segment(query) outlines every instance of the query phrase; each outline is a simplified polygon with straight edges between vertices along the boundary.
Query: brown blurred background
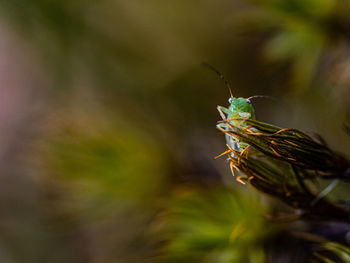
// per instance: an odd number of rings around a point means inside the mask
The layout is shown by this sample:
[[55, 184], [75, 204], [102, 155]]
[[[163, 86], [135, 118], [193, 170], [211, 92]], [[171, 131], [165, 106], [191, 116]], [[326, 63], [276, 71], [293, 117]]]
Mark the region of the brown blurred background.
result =
[[[216, 105], [227, 106], [229, 93], [223, 82], [212, 72], [200, 65], [207, 62], [219, 69], [231, 84], [235, 96], [268, 95], [278, 98], [281, 103], [265, 100], [254, 101], [257, 119], [285, 127], [292, 127], [321, 134], [331, 147], [349, 155], [350, 139], [341, 127], [349, 121], [350, 107], [350, 47], [349, 5], [347, 1], [317, 0], [220, 0], [135, 1], [112, 0], [95, 1], [37, 0], [0, 0], [0, 132], [0, 262], [94, 262], [261, 262], [263, 253], [259, 244], [261, 237], [270, 235], [258, 215], [268, 212], [268, 203], [248, 187], [235, 182], [224, 159], [214, 160], [225, 148], [224, 137], [214, 128], [219, 117]], [[240, 223], [249, 222], [257, 227], [251, 234], [234, 242], [241, 228]]]

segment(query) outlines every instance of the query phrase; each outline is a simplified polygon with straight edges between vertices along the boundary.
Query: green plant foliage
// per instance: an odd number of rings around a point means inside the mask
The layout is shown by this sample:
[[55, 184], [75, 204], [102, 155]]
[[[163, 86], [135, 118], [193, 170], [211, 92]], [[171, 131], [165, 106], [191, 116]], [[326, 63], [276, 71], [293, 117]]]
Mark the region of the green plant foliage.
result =
[[247, 129], [231, 125], [231, 128], [228, 132], [224, 131], [226, 133], [237, 137], [244, 142], [248, 143], [263, 154], [272, 158], [284, 161], [301, 168], [306, 169], [310, 169], [318, 172], [318, 175], [328, 178], [341, 178], [346, 180], [348, 175], [347, 175], [346, 171], [350, 164], [343, 156], [331, 150], [320, 137], [321, 142], [317, 141], [301, 131], [294, 129], [283, 129], [279, 127], [254, 120], [245, 120], [251, 129]]
[[159, 200], [167, 187], [167, 182], [163, 179], [166, 173], [165, 166], [167, 158], [162, 146], [149, 134], [123, 121], [124, 126], [118, 125], [118, 121], [105, 122], [105, 115], [99, 114], [78, 114], [73, 109], [64, 122], [57, 122], [55, 128], [41, 145], [39, 151], [42, 157], [41, 167], [46, 175], [41, 183], [49, 193], [56, 193], [51, 199], [46, 201], [51, 221], [58, 225], [63, 232], [67, 232], [74, 225], [84, 229], [84, 233], [90, 233], [88, 241], [94, 248], [94, 262], [113, 262], [116, 258], [128, 263], [139, 262], [149, 262], [147, 258], [154, 250], [154, 244], [157, 240], [149, 230], [149, 225], [157, 211]]
[[[328, 74], [320, 66], [324, 61], [331, 62], [337, 61], [339, 53], [346, 56], [342, 48], [343, 43], [347, 41], [345, 36], [349, 21], [347, 15], [350, 6], [344, 1], [323, 0], [319, 1], [311, 0], [293, 0], [289, 1], [277, 0], [253, 0], [248, 2], [254, 3], [252, 19], [253, 23], [248, 23], [253, 30], [269, 32], [269, 36], [264, 46], [263, 51], [264, 58], [271, 62], [281, 62], [288, 63], [290, 66], [292, 87], [296, 93], [304, 92], [311, 86], [314, 79], [325, 79], [323, 73]], [[337, 48], [338, 52], [332, 52]], [[257, 8], [260, 12], [256, 12]]]
[[249, 197], [238, 193], [228, 188], [217, 187], [210, 189], [182, 188], [174, 193], [173, 198], [166, 212], [162, 217], [168, 238], [165, 246], [162, 251], [162, 262], [247, 262], [255, 263], [264, 262], [263, 240], [270, 231], [271, 235], [271, 227], [266, 227], [266, 223], [263, 215], [264, 208], [258, 203], [256, 198]]
[[[350, 249], [347, 247], [338, 243], [334, 242], [327, 242], [323, 245], [323, 249], [331, 251], [338, 255], [344, 262], [350, 262]], [[327, 262], [326, 259], [325, 262]], [[330, 260], [329, 262], [331, 262]]]
[[[328, 178], [336, 178], [347, 180], [349, 175], [347, 173], [349, 162], [343, 157], [332, 151], [326, 145], [316, 141], [306, 134], [295, 129], [284, 129], [268, 124], [252, 120], [245, 120], [249, 127], [243, 127], [239, 125], [234, 126], [228, 122], [229, 130], [219, 129], [226, 134], [234, 137], [250, 145], [245, 151], [241, 152], [236, 151], [228, 145], [229, 150], [224, 153], [229, 157], [231, 166], [235, 169], [242, 172], [248, 177], [244, 179], [249, 181], [251, 185], [263, 192], [277, 197], [293, 207], [302, 209], [307, 212], [308, 216], [316, 215], [320, 217], [337, 219], [347, 221], [349, 216], [349, 211], [336, 206], [323, 199], [315, 203], [317, 196], [317, 192], [310, 191], [304, 180], [312, 179], [312, 183], [317, 177]], [[232, 157], [234, 153], [238, 157]]]
[[[319, 198], [325, 184], [337, 179], [342, 182], [350, 179], [349, 160], [334, 150], [348, 148], [339, 128], [349, 109], [349, 88], [331, 89], [329, 79], [349, 84], [349, 56], [350, 8], [347, 0], [233, 0], [213, 1], [179, 0], [170, 1], [148, 0], [104, 0], [100, 1], [64, 0], [0, 0], [1, 28], [0, 54], [2, 58], [0, 84], [4, 92], [0, 123], [2, 133], [0, 162], [2, 166], [0, 205], [3, 212], [0, 216], [0, 262], [33, 262], [118, 263], [189, 262], [287, 263], [294, 253], [317, 262], [337, 262], [332, 255], [348, 260], [348, 251], [339, 243], [330, 243], [326, 237], [312, 241], [293, 236], [294, 230], [318, 237], [322, 232], [313, 229], [317, 222], [349, 224], [346, 184], [342, 184], [344, 194], [336, 198], [344, 203], [331, 202], [328, 196]], [[272, 95], [292, 101], [294, 113], [288, 116], [280, 106], [269, 112], [270, 103], [256, 104], [256, 115], [290, 127], [301, 127], [305, 130], [323, 126], [332, 148], [318, 138], [295, 129], [286, 129], [258, 121], [246, 120], [246, 127], [232, 127], [224, 132], [235, 137], [250, 146], [242, 154], [229, 149], [225, 154], [239, 181], [254, 187], [246, 187], [229, 182], [222, 167], [212, 159], [222, 146], [213, 126], [217, 117], [214, 109], [229, 93], [214, 75], [200, 67], [202, 60], [217, 65], [231, 84], [233, 96]], [[287, 237], [287, 243], [281, 250], [280, 261], [270, 257], [279, 248], [279, 237]], [[268, 194], [273, 198], [259, 199], [254, 190]], [[329, 227], [332, 236], [345, 240], [334, 233], [339, 228]], [[34, 83], [40, 96], [28, 89]], [[31, 69], [17, 73], [17, 66]], [[286, 96], [291, 86], [295, 96]], [[320, 122], [314, 118], [315, 114], [321, 114]], [[33, 108], [38, 116], [29, 116]], [[7, 69], [8, 60], [14, 65]]]
[[137, 203], [149, 200], [161, 193], [162, 177], [164, 174], [164, 155], [161, 148], [151, 137], [141, 139], [145, 134], [140, 135], [136, 130], [129, 131], [126, 127], [122, 128], [114, 128], [112, 125], [107, 127], [88, 130], [82, 130], [78, 128], [67, 130], [65, 134], [60, 136], [59, 139], [53, 139], [47, 151], [49, 152], [46, 165], [54, 171], [54, 176], [58, 179], [70, 184], [73, 188], [76, 195], [81, 197], [84, 196], [91, 198], [91, 205], [95, 198], [112, 201], [112, 200], [123, 203]]

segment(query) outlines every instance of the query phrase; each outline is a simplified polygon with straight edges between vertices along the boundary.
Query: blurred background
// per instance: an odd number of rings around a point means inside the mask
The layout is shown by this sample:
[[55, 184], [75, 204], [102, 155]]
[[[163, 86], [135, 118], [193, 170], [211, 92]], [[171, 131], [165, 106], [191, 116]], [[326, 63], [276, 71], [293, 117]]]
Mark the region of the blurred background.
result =
[[262, 99], [254, 101], [257, 119], [283, 127], [291, 127], [319, 133], [334, 149], [348, 156], [350, 141], [342, 126], [350, 119], [350, 2], [338, 0], [179, 0], [175, 1], [109, 0], [94, 1], [42, 0], [0, 0], [0, 168], [0, 261], [5, 263], [20, 262], [89, 262], [94, 263], [123, 262], [263, 262], [265, 245], [276, 232], [275, 228], [264, 225], [263, 216], [271, 212], [274, 201], [235, 181], [224, 158], [214, 161], [215, 156], [225, 151], [225, 138], [214, 126], [220, 118], [216, 105], [228, 106], [229, 91], [218, 76], [201, 65], [205, 61], [216, 67], [231, 84], [234, 96], [270, 95], [276, 97], [281, 103]]

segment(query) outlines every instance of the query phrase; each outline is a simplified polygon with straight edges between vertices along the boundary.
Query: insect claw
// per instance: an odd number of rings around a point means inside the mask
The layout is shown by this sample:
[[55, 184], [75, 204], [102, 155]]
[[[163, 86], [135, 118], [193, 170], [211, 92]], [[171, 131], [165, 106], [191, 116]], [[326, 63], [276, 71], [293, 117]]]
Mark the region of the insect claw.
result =
[[240, 169], [232, 163], [232, 165], [239, 173], [240, 171]]
[[235, 177], [234, 164], [233, 166], [232, 162], [230, 162], [230, 169], [233, 176], [234, 177]]
[[241, 179], [245, 178], [242, 176], [240, 176], [235, 179], [242, 184], [246, 185], [244, 184], [247, 184]]

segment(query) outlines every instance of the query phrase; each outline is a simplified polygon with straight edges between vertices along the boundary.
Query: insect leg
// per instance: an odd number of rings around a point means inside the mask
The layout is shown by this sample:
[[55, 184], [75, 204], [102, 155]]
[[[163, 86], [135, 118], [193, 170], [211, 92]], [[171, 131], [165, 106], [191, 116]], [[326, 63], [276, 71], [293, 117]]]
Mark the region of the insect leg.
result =
[[226, 130], [226, 131], [230, 129], [230, 128], [227, 124], [223, 123], [219, 123], [215, 126], [218, 128], [220, 128]]
[[[240, 150], [239, 141], [231, 135], [227, 134], [225, 134], [226, 140], [229, 145], [235, 150], [238, 151]], [[218, 125], [217, 123], [217, 129], [218, 127], [220, 131], [221, 130], [227, 131], [231, 129], [227, 124], [223, 123], [219, 123]]]
[[230, 165], [230, 169], [233, 176], [235, 176], [235, 171], [234, 173], [235, 167], [232, 162], [231, 160]]
[[246, 178], [243, 176], [239, 176], [235, 179], [242, 184], [247, 184], [242, 180]]
[[220, 115], [224, 121], [226, 121], [226, 117], [225, 114], [229, 115], [227, 114], [229, 114], [229, 110], [226, 108], [222, 106], [217, 106], [217, 110], [219, 111]]
[[[241, 163], [241, 158], [243, 158], [247, 159], [248, 157], [248, 155], [250, 148], [253, 148], [249, 145], [248, 145], [244, 148], [243, 152], [242, 150], [238, 157], [238, 162], [240, 166]], [[241, 144], [243, 144], [242, 142]]]
[[232, 153], [232, 151], [230, 150], [228, 150], [224, 152], [214, 158], [215, 159], [217, 159], [221, 157], [230, 153]]

